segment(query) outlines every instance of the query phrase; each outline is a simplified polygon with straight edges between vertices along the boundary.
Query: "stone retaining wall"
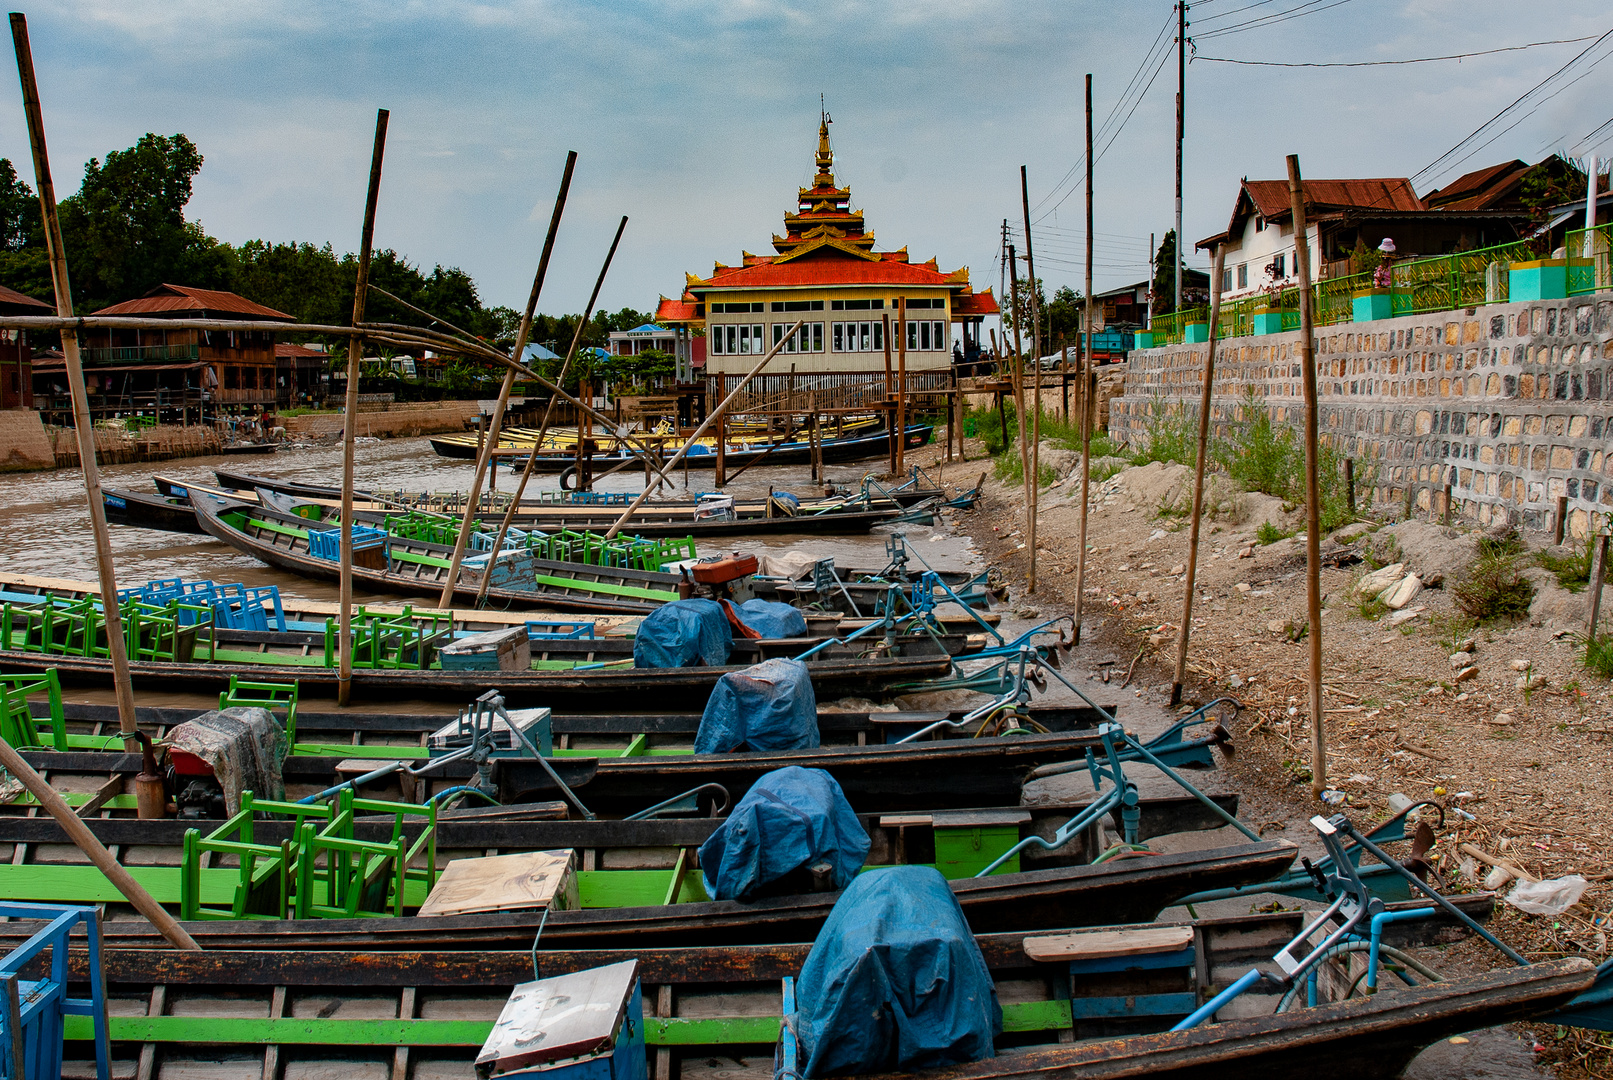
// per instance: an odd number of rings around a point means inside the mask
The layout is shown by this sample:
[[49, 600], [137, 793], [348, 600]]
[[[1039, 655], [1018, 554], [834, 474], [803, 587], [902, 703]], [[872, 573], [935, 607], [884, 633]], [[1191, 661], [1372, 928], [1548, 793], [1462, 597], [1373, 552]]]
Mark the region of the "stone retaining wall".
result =
[[45, 470], [55, 467], [55, 459], [50, 438], [46, 433], [38, 413], [30, 409], [0, 410], [0, 472]]
[[[1371, 495], [1377, 502], [1411, 503], [1422, 511], [1444, 512], [1444, 487], [1450, 484], [1453, 513], [1483, 525], [1504, 517], [1531, 529], [1551, 529], [1558, 497], [1568, 498], [1568, 526], [1574, 534], [1606, 527], [1613, 512], [1613, 293], [1605, 292], [1565, 300], [1516, 303], [1322, 328], [1315, 339], [1322, 439], [1356, 461], [1357, 477], [1374, 474]], [[1217, 346], [1212, 421], [1223, 437], [1242, 416], [1251, 392], [1283, 423], [1303, 424], [1298, 332], [1222, 340]], [[1149, 416], [1157, 410], [1186, 410], [1196, 416], [1207, 344], [1132, 351], [1123, 394], [1110, 402], [1110, 435], [1133, 446], [1146, 439]]]

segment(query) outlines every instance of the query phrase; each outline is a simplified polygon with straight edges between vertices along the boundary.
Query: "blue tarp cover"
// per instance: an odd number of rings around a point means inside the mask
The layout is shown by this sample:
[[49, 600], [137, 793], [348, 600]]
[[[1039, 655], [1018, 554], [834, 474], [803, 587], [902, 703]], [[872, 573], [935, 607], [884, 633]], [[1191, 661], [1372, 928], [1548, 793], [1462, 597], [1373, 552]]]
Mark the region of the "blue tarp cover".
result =
[[692, 599], [671, 602], [663, 605], [644, 618], [636, 633], [634, 644], [634, 668], [673, 668], [693, 666], [698, 662], [708, 666], [720, 666], [727, 662], [732, 640], [732, 633], [721, 606], [712, 600]]
[[715, 899], [749, 900], [760, 888], [807, 864], [831, 863], [836, 888], [846, 888], [860, 871], [871, 845], [868, 836], [833, 777], [823, 770], [791, 766], [767, 772], [750, 788], [723, 824], [698, 850], [708, 894]]
[[737, 612], [741, 621], [765, 639], [775, 639], [803, 636], [807, 631], [807, 622], [802, 612], [789, 604], [758, 599], [751, 599], [738, 606]]
[[805, 1078], [918, 1070], [994, 1057], [994, 1037], [1002, 1032], [1002, 1013], [992, 980], [961, 909], [945, 879], [933, 867], [896, 866], [864, 873], [843, 893], [817, 937], [798, 980], [793, 1027], [799, 1040]]
[[819, 747], [815, 694], [805, 662], [776, 658], [721, 676], [709, 697], [696, 736], [694, 753], [728, 753], [744, 748], [756, 751], [773, 751]]

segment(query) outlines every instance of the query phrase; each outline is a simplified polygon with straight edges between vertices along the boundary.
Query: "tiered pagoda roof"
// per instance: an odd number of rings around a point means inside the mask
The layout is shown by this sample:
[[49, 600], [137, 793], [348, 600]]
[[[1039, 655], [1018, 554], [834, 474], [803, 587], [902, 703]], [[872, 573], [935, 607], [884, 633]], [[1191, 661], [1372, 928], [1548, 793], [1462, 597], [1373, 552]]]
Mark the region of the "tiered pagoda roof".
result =
[[708, 279], [686, 274], [686, 288], [678, 301], [662, 298], [655, 317], [661, 324], [703, 322], [694, 312], [709, 291], [840, 286], [871, 286], [949, 289], [954, 313], [974, 316], [998, 313], [998, 306], [989, 289], [977, 295], [970, 288], [967, 267], [944, 273], [933, 258], [918, 264], [910, 261], [906, 247], [893, 251], [874, 251], [875, 234], [865, 228], [863, 212], [851, 208], [851, 189], [837, 185], [828, 133], [829, 116], [825, 113], [820, 122], [813, 186], [798, 188], [798, 210], [785, 215], [785, 234], [771, 237], [776, 255], [757, 255], [744, 251], [739, 266], [717, 263]]

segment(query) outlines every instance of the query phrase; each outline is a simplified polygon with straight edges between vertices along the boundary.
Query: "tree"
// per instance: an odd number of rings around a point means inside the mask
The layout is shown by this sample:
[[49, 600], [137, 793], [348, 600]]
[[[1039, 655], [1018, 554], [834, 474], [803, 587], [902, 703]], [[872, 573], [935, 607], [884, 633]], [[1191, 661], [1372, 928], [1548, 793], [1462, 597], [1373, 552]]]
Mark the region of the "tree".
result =
[[141, 295], [169, 280], [200, 287], [227, 288], [230, 259], [197, 224], [185, 221], [183, 210], [191, 198], [193, 181], [204, 160], [198, 148], [181, 133], [167, 138], [148, 133], [130, 150], [108, 152], [104, 162], [93, 158], [87, 163], [80, 192], [60, 202], [59, 214], [78, 306], [93, 309]]
[[1083, 296], [1068, 286], [1061, 286], [1043, 311], [1044, 332], [1051, 348], [1059, 348], [1066, 344], [1073, 346], [1081, 330], [1085, 304]]
[[[1036, 325], [1032, 307], [1032, 293], [1028, 279], [1019, 280], [1017, 292], [1018, 299], [1017, 310], [1014, 301], [1014, 291], [1011, 286], [1008, 295], [1003, 298], [1007, 302], [1004, 306], [1002, 316], [1007, 339], [1004, 343], [1005, 350], [1012, 350], [1012, 335], [1017, 325], [1020, 333], [1022, 346], [1028, 355], [1033, 351], [1035, 343], [1031, 339]], [[1047, 332], [1046, 303], [1043, 279], [1037, 278], [1035, 282], [1035, 300], [1042, 313], [1042, 326], [1044, 339], [1052, 340]]]
[[1547, 209], [1586, 197], [1588, 184], [1586, 171], [1580, 164], [1560, 154], [1555, 154], [1527, 170], [1523, 177], [1520, 190], [1520, 201], [1536, 220], [1545, 218]]
[[0, 158], [0, 252], [14, 253], [31, 246], [43, 246], [42, 224], [39, 203], [29, 185], [18, 177], [10, 159]]
[[1151, 292], [1152, 306], [1151, 310], [1155, 316], [1175, 312], [1175, 281], [1176, 267], [1180, 267], [1184, 281], [1184, 303], [1186, 299], [1186, 262], [1178, 262], [1176, 233], [1171, 229], [1165, 235], [1155, 255], [1153, 281]]

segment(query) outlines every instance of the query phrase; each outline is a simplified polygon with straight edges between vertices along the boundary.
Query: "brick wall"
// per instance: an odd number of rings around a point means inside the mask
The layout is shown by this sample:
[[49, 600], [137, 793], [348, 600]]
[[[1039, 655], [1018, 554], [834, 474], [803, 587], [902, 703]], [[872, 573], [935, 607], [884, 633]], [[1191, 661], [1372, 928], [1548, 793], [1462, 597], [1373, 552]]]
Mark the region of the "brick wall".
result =
[[[1453, 513], [1484, 525], [1504, 516], [1531, 529], [1550, 529], [1558, 496], [1567, 496], [1571, 532], [1606, 527], [1613, 509], [1613, 295], [1606, 292], [1566, 300], [1501, 304], [1460, 311], [1322, 328], [1316, 336], [1320, 428], [1323, 440], [1356, 460], [1358, 477], [1376, 465], [1374, 500], [1402, 504], [1408, 492], [1419, 510], [1443, 511], [1444, 486], [1450, 484]], [[1250, 391], [1283, 423], [1303, 424], [1298, 333], [1221, 340], [1217, 348], [1212, 420], [1219, 435], [1240, 418]], [[1131, 444], [1145, 438], [1149, 414], [1159, 408], [1196, 412], [1207, 345], [1197, 343], [1131, 352], [1123, 395], [1110, 402], [1110, 435]]]

